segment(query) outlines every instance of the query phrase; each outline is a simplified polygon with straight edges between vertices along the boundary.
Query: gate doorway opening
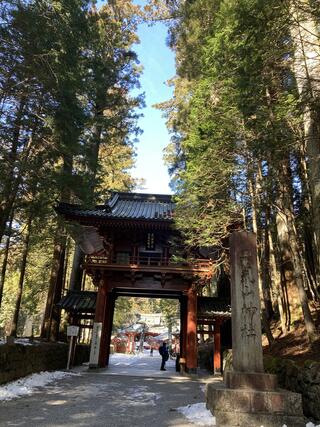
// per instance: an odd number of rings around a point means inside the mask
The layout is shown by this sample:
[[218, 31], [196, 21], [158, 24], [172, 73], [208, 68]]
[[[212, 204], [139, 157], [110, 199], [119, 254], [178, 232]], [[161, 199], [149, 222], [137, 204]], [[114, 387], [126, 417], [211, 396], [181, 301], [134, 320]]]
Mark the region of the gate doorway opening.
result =
[[167, 373], [174, 375], [179, 366], [181, 326], [181, 319], [180, 300], [176, 296], [169, 298], [155, 296], [151, 297], [131, 296], [120, 295], [116, 298], [112, 326], [112, 330], [110, 343], [109, 370], [114, 373], [121, 374], [143, 375], [147, 373], [151, 374], [160, 373], [161, 359], [159, 352], [159, 348], [165, 341], [169, 351], [169, 358], [166, 364]]

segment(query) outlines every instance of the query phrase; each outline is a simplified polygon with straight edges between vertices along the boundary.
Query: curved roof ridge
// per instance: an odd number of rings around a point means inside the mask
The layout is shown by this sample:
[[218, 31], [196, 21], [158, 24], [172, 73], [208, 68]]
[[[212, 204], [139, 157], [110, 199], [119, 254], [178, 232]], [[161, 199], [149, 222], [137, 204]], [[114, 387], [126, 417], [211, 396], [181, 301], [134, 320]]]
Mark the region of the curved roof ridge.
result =
[[152, 220], [170, 222], [173, 220], [173, 213], [175, 205], [172, 199], [172, 195], [167, 195], [163, 194], [159, 195], [146, 193], [113, 192], [104, 205], [99, 205], [93, 208], [88, 208], [77, 205], [60, 203], [56, 208], [57, 212], [66, 216], [81, 217], [82, 219], [87, 218], [99, 218], [99, 220], [115, 219], [132, 220]]
[[135, 192], [112, 192], [112, 193], [111, 197], [105, 202], [111, 207], [120, 199], [125, 200], [145, 200], [157, 202], [162, 201], [169, 203], [173, 201], [172, 200], [173, 194], [163, 194]]

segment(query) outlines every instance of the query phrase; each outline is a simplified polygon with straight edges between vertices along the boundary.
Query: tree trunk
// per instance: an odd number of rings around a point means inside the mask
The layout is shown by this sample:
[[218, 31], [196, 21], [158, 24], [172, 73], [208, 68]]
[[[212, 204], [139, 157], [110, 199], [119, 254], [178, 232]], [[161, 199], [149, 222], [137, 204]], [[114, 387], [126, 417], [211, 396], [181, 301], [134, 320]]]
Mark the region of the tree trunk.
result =
[[[57, 340], [59, 331], [60, 319], [60, 310], [55, 305], [60, 301], [62, 294], [64, 274], [64, 268], [66, 248], [67, 239], [62, 219], [58, 218], [58, 222], [55, 235], [53, 257], [46, 304], [41, 333], [41, 337], [53, 341]], [[72, 176], [72, 159], [66, 155], [64, 157], [64, 176], [68, 177]], [[61, 200], [65, 202], [70, 202], [70, 189], [66, 184], [61, 190]]]
[[63, 284], [62, 284], [64, 260], [66, 241], [65, 230], [60, 220], [57, 227], [54, 245], [54, 250], [51, 270], [48, 293], [47, 298], [45, 311], [41, 333], [41, 337], [48, 340], [56, 340], [58, 331], [59, 315], [59, 311], [53, 305], [60, 300]]
[[[263, 279], [263, 269], [260, 262], [261, 258], [261, 233], [258, 227], [257, 212], [257, 199], [258, 197], [255, 190], [257, 184], [254, 180], [252, 173], [248, 173], [249, 177], [248, 182], [251, 201], [252, 207], [252, 219], [253, 231], [256, 235], [258, 240], [257, 257], [258, 275], [258, 279], [261, 307], [261, 317], [263, 328], [266, 334], [268, 341], [269, 345], [273, 345], [274, 339], [271, 330], [270, 323], [266, 311], [266, 305], [264, 288], [266, 284]], [[259, 188], [261, 187], [259, 183]]]
[[25, 99], [22, 95], [13, 125], [12, 138], [11, 149], [9, 155], [8, 161], [9, 165], [8, 174], [6, 179], [4, 183], [4, 189], [0, 197], [0, 243], [1, 243], [6, 227], [13, 205], [16, 195], [18, 189], [16, 185], [17, 178], [15, 176], [15, 172], [18, 153], [20, 135], [21, 131], [23, 115], [25, 107]]
[[[96, 185], [96, 177], [97, 173], [101, 140], [102, 127], [96, 123], [93, 127], [92, 136], [90, 143], [90, 150], [91, 154], [89, 163], [89, 167], [91, 174], [91, 179], [89, 192], [88, 197], [88, 201], [91, 205], [94, 201], [94, 193]], [[77, 243], [76, 244], [73, 258], [72, 269], [70, 279], [70, 290], [80, 290], [83, 278], [83, 270], [81, 267], [81, 265], [84, 260], [85, 255]], [[95, 116], [96, 121], [99, 122], [99, 121], [103, 115], [103, 107], [96, 107]], [[105, 96], [104, 99], [105, 102]]]
[[301, 180], [301, 204], [302, 208], [304, 253], [305, 253], [305, 262], [304, 262], [309, 286], [309, 290], [314, 299], [320, 300], [320, 296], [317, 287], [317, 263], [316, 259], [317, 251], [313, 227], [312, 212], [312, 203], [310, 193], [310, 188], [308, 179], [307, 164], [305, 158], [306, 158], [305, 147], [301, 145], [298, 159], [300, 180]]
[[286, 315], [286, 310], [285, 297], [282, 292], [281, 283], [281, 277], [276, 260], [272, 235], [271, 229], [270, 212], [270, 207], [268, 206], [266, 210], [266, 219], [267, 235], [269, 254], [269, 265], [271, 280], [272, 287], [274, 296], [276, 300], [280, 318], [280, 322], [282, 330], [282, 333], [287, 334], [287, 321], [289, 316]]
[[83, 270], [81, 267], [81, 262], [82, 264], [84, 258], [84, 254], [78, 244], [75, 245], [73, 260], [72, 269], [70, 277], [70, 282], [69, 289], [72, 290], [81, 290], [81, 286], [83, 277]]
[[67, 239], [66, 236], [63, 243], [61, 246], [60, 258], [59, 263], [59, 268], [57, 273], [57, 277], [55, 291], [53, 299], [53, 302], [51, 314], [51, 323], [49, 340], [54, 341], [58, 340], [59, 334], [60, 325], [61, 317], [61, 309], [57, 308], [57, 304], [61, 299], [62, 295], [64, 286], [64, 277], [65, 259]]
[[9, 253], [11, 236], [12, 230], [12, 224], [14, 215], [13, 211], [12, 211], [8, 226], [7, 234], [7, 238], [4, 251], [4, 256], [2, 264], [1, 274], [0, 285], [0, 309], [1, 307], [4, 288], [7, 266]]
[[[34, 146], [34, 134], [36, 127], [36, 121], [35, 121], [31, 130], [31, 135], [28, 139], [23, 149], [19, 154], [19, 162], [17, 162], [18, 158], [17, 156], [18, 146], [15, 145], [19, 142], [20, 126], [15, 135], [15, 139], [16, 143], [13, 143], [13, 146], [11, 156], [11, 161], [13, 164], [12, 170], [10, 171], [9, 178], [9, 185], [5, 186], [5, 190], [1, 197], [0, 216], [0, 243], [4, 235], [6, 224], [10, 216], [10, 212], [13, 210], [13, 206], [15, 202], [24, 173], [28, 165], [29, 157], [31, 150]], [[18, 171], [15, 170], [18, 168]]]
[[317, 251], [316, 256], [316, 265], [317, 283], [320, 284], [320, 84], [319, 80], [320, 70], [320, 50], [319, 35], [314, 17], [308, 11], [308, 2], [303, 0], [301, 9], [297, 7], [296, 2], [291, 2], [291, 13], [292, 17], [291, 34], [295, 44], [295, 52], [293, 68], [295, 75], [298, 89], [304, 108], [304, 135], [306, 144], [306, 151], [308, 159], [308, 171], [312, 204], [312, 210], [314, 238]]
[[281, 248], [283, 253], [290, 256], [294, 269], [294, 278], [297, 286], [306, 329], [308, 337], [311, 342], [315, 340], [317, 336], [316, 329], [308, 304], [307, 296], [305, 291], [303, 275], [303, 265], [300, 254], [301, 250], [301, 245], [299, 245], [298, 237], [294, 221], [293, 206], [292, 208], [291, 195], [292, 191], [290, 185], [289, 168], [288, 159], [280, 163], [278, 172], [279, 180], [279, 188], [277, 202], [277, 213], [276, 217], [278, 234], [281, 241]]
[[32, 217], [30, 213], [27, 224], [27, 229], [22, 257], [21, 268], [18, 287], [18, 290], [16, 298], [14, 313], [12, 322], [11, 327], [10, 335], [16, 337], [17, 333], [19, 314], [21, 303], [23, 289], [25, 274], [27, 263], [27, 259], [29, 250], [29, 246], [31, 230]]

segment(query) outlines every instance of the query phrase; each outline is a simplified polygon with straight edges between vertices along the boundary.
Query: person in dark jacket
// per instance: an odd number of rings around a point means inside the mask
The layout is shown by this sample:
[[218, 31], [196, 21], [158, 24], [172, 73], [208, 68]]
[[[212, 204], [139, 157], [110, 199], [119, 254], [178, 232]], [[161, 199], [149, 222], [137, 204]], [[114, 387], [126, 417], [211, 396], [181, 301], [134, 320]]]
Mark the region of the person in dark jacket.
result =
[[166, 342], [162, 342], [164, 343], [159, 347], [159, 352], [162, 358], [161, 366], [160, 370], [166, 370], [165, 368], [165, 364], [166, 362], [169, 358], [169, 352], [168, 348], [166, 344]]

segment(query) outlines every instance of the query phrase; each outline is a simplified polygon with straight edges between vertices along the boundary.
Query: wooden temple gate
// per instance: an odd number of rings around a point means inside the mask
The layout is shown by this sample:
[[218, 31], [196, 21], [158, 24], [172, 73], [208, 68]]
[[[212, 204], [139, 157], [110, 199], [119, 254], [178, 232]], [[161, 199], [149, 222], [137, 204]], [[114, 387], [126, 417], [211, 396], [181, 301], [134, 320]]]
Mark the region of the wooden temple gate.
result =
[[[113, 316], [116, 297], [123, 296], [174, 298], [180, 300], [181, 328], [180, 357], [185, 360], [186, 371], [191, 372], [197, 371], [198, 297], [199, 290], [212, 279], [214, 263], [212, 258], [200, 258], [199, 253], [195, 247], [191, 261], [174, 261], [172, 250], [171, 241], [177, 234], [173, 227], [173, 218], [174, 204], [169, 195], [154, 195], [135, 193], [115, 193], [105, 205], [98, 206], [94, 209], [87, 209], [74, 205], [61, 203], [56, 210], [68, 220], [79, 223], [80, 231], [76, 239], [85, 255], [82, 267], [91, 278], [97, 290], [96, 297], [90, 357], [90, 367], [104, 367], [108, 365]], [[220, 362], [220, 335], [215, 333], [215, 366], [218, 371]], [[222, 317], [213, 310], [210, 316], [215, 325], [215, 330], [218, 332]], [[73, 289], [81, 296], [80, 284]], [[67, 309], [67, 305], [62, 302], [59, 307]], [[76, 315], [81, 318], [80, 310]], [[202, 324], [206, 320], [202, 317]]]

